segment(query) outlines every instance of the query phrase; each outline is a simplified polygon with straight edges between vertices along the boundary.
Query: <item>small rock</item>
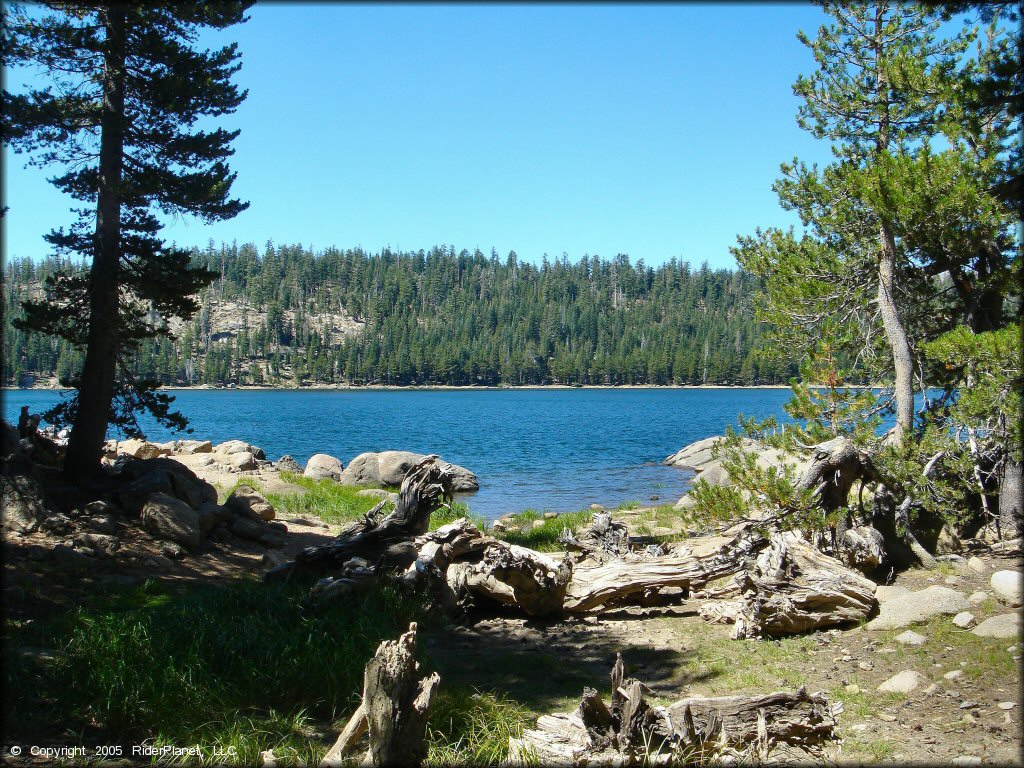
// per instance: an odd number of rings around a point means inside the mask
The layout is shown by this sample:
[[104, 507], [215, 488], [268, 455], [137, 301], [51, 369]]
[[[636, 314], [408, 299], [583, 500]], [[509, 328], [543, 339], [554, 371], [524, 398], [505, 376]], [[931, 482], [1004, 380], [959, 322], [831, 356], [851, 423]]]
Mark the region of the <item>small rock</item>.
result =
[[162, 493], [154, 493], [143, 508], [141, 517], [144, 528], [155, 536], [175, 542], [191, 549], [198, 546], [202, 534], [197, 513], [183, 501]]
[[1021, 605], [1024, 594], [1024, 574], [1015, 570], [1001, 570], [993, 574], [990, 580], [991, 585], [998, 598], [1012, 606], [1016, 607]]
[[954, 616], [952, 620], [953, 624], [963, 629], [968, 629], [976, 624], [976, 619], [973, 614], [966, 612], [961, 612]]
[[549, 520], [556, 519], [559, 515], [555, 512], [545, 512], [543, 516], [545, 520]]
[[988, 593], [981, 590], [979, 590], [972, 593], [968, 598], [968, 603], [973, 606], [979, 605], [988, 599]]
[[973, 701], [964, 701], [958, 706], [962, 710], [973, 709], [978, 707], [978, 703]]
[[62, 568], [73, 570], [82, 570], [94, 567], [94, 563], [92, 559], [67, 545], [61, 544], [56, 544], [51, 551], [51, 556], [55, 564]]
[[913, 670], [905, 670], [893, 676], [878, 686], [878, 690], [884, 692], [905, 693], [910, 693], [924, 683], [926, 679], [921, 673]]
[[294, 474], [303, 474], [303, 467], [295, 461], [291, 455], [283, 455], [278, 461], [274, 462], [274, 466], [278, 471], [287, 472]]
[[537, 529], [542, 528], [545, 524], [545, 520], [534, 520], [532, 524], [532, 528]]
[[1002, 710], [1010, 710], [1016, 707], [1016, 702], [1012, 701], [1004, 701], [997, 704], [998, 708]]
[[[249, 486], [243, 485], [235, 489], [225, 502], [225, 506], [229, 508], [235, 514], [246, 516], [255, 516], [265, 521], [272, 521], [275, 517], [275, 511], [273, 507], [264, 497]], [[243, 454], [231, 454], [234, 456]]]
[[880, 712], [875, 716], [879, 719], [888, 722], [893, 722], [897, 720], [896, 716], [886, 712]]
[[873, 670], [873, 663], [865, 661], [859, 661], [858, 664], [858, 668], [862, 670], [867, 671]]
[[977, 556], [973, 556], [968, 559], [967, 564], [968, 568], [973, 571], [980, 574], [984, 574], [988, 569], [987, 565]]
[[869, 729], [869, 725], [865, 723], [859, 723], [852, 726], [850, 730], [854, 732], [863, 732]]
[[601, 505], [596, 503], [594, 503], [590, 505], [590, 509], [594, 511], [603, 511], [604, 509], [605, 508]]
[[891, 599], [881, 604], [879, 615], [864, 626], [868, 630], [883, 630], [906, 627], [917, 622], [924, 621], [936, 615], [953, 615], [969, 608], [965, 595], [948, 587], [936, 585]]
[[944, 678], [951, 681], [959, 678], [963, 676], [964, 674], [962, 670], [956, 669], [958, 670], [953, 670], [944, 674]]
[[851, 694], [855, 694], [860, 693], [860, 689], [859, 685], [855, 684], [849, 684], [845, 686], [845, 691]]
[[951, 575], [945, 578], [944, 582], [948, 585], [953, 586], [958, 586], [961, 581], [959, 577]]
[[909, 630], [894, 638], [897, 642], [903, 645], [914, 646], [921, 646], [925, 644], [928, 639], [924, 636], [911, 630]]
[[1001, 638], [1018, 637], [1021, 631], [1021, 617], [1019, 613], [1011, 613], [990, 617], [971, 630], [973, 634], [980, 636]]
[[952, 765], [961, 768], [965, 768], [968, 766], [974, 766], [982, 764], [981, 758], [976, 756], [960, 756], [952, 759]]
[[931, 683], [928, 687], [923, 690], [923, 695], [928, 696], [932, 695], [937, 692], [939, 686], [935, 683]]
[[185, 548], [174, 542], [164, 542], [161, 546], [161, 554], [173, 560], [179, 560], [185, 557], [186, 553]]

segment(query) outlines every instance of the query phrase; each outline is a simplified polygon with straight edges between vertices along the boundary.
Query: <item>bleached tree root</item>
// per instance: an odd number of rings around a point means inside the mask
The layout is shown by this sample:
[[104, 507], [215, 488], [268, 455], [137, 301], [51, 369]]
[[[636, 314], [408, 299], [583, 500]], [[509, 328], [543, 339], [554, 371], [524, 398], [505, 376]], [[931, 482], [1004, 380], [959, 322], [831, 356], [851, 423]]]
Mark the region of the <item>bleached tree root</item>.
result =
[[820, 628], [857, 622], [867, 618], [878, 604], [874, 596], [875, 584], [857, 572], [812, 548], [795, 533], [774, 534], [767, 548], [762, 551], [752, 566], [736, 576], [735, 581], [741, 592], [739, 600], [711, 603], [701, 608], [701, 616], [712, 622], [735, 622], [732, 638], [775, 637], [801, 633]]
[[823, 693], [808, 694], [803, 687], [794, 692], [777, 692], [762, 696], [689, 697], [664, 708], [650, 705], [644, 698], [645, 686], [635, 679], [624, 680], [621, 655], [612, 671], [611, 705], [606, 705], [595, 689], [586, 689], [576, 712], [541, 716], [533, 729], [527, 729], [519, 739], [510, 739], [509, 763], [513, 765], [599, 766], [603, 765], [662, 764], [729, 756], [742, 762], [762, 762], [774, 752], [793, 750], [804, 757], [821, 755], [823, 748], [835, 739], [836, 720], [842, 709], [841, 702], [830, 703]]

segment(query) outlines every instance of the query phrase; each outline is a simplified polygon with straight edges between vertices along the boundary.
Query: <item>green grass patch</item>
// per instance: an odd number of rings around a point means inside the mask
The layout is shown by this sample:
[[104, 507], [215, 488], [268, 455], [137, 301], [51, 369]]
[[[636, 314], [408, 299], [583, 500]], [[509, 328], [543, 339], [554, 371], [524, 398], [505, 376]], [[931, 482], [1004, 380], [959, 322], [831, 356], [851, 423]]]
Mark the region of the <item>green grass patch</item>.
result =
[[265, 496], [278, 512], [292, 516], [313, 516], [331, 524], [345, 524], [359, 519], [379, 502], [379, 498], [358, 495], [364, 487], [341, 485], [329, 479], [317, 480], [289, 473], [282, 473], [282, 479], [303, 489], [303, 493], [269, 493]]
[[[330, 729], [331, 720], [354, 710], [361, 692], [363, 667], [382, 639], [395, 638], [414, 620], [423, 620], [420, 606], [386, 586], [372, 583], [334, 604], [316, 610], [306, 602], [307, 586], [238, 582], [227, 586], [198, 588], [174, 595], [151, 583], [45, 623], [8, 627], [9, 647], [29, 646], [53, 649], [56, 659], [45, 663], [15, 655], [5, 667], [5, 729], [14, 739], [55, 741], [72, 734], [106, 739], [109, 743], [200, 744], [209, 748], [207, 762], [255, 765], [260, 750], [274, 748], [312, 764], [329, 745], [316, 738], [314, 719]], [[211, 749], [218, 748], [221, 755], [215, 760]]]
[[[593, 512], [589, 510], [559, 514], [556, 518], [545, 519], [543, 513], [535, 510], [527, 510], [517, 514], [509, 520], [510, 529], [494, 533], [495, 537], [511, 543], [539, 551], [560, 551], [562, 547], [557, 540], [563, 529], [568, 528], [574, 531], [587, 525], [592, 520]], [[535, 521], [540, 521], [540, 525], [535, 526]]]
[[509, 737], [520, 737], [524, 727], [533, 722], [534, 718], [525, 708], [501, 693], [480, 691], [464, 688], [445, 689], [443, 680], [437, 697], [432, 706], [427, 726], [428, 764], [443, 766], [480, 765], [499, 765], [507, 758]]

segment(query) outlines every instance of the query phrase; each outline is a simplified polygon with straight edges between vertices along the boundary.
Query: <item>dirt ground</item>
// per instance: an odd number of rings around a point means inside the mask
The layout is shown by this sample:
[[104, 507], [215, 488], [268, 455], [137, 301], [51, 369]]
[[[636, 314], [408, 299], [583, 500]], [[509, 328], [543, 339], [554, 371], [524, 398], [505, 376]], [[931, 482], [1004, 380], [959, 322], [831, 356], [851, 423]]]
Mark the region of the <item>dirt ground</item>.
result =
[[[980, 638], [952, 625], [948, 615], [913, 628], [927, 637], [925, 645], [911, 649], [894, 641], [904, 629], [878, 632], [856, 627], [775, 641], [735, 641], [728, 638], [729, 626], [709, 624], [698, 617], [696, 602], [662, 609], [629, 609], [594, 617], [557, 622], [529, 621], [513, 617], [491, 617], [425, 635], [428, 663], [446, 679], [456, 680], [486, 691], [501, 691], [537, 715], [574, 709], [585, 685], [607, 692], [609, 674], [617, 652], [623, 655], [627, 673], [651, 686], [655, 703], [667, 704], [688, 695], [760, 694], [803, 686], [843, 702], [838, 745], [825, 757], [826, 764], [897, 763], [950, 764], [957, 758], [978, 757], [983, 764], [1022, 765], [1021, 707], [1021, 640]], [[52, 535], [35, 534], [3, 541], [4, 593], [7, 620], [19, 621], [73, 607], [84, 593], [111, 584], [134, 584], [150, 577], [180, 583], [213, 583], [244, 577], [258, 577], [271, 567], [260, 544], [204, 542], [196, 553], [176, 561], [161, 554], [159, 543], [140, 529], [124, 527], [121, 549], [87, 568], [57, 569], [48, 553], [56, 542]], [[942, 583], [966, 594], [989, 589], [989, 576], [994, 570], [1020, 567], [1016, 559], [986, 555], [984, 573], [944, 562], [938, 570], [911, 570], [897, 575], [893, 584], [915, 590]], [[316, 520], [280, 517], [288, 529], [282, 555], [289, 559], [304, 547], [326, 542], [339, 529]], [[878, 693], [877, 687], [894, 674], [910, 668], [922, 673], [930, 684], [907, 695]], [[991, 597], [971, 610], [979, 620], [1012, 610]], [[264, 470], [260, 485], [279, 492], [287, 485]], [[206, 478], [226, 491], [240, 475]]]

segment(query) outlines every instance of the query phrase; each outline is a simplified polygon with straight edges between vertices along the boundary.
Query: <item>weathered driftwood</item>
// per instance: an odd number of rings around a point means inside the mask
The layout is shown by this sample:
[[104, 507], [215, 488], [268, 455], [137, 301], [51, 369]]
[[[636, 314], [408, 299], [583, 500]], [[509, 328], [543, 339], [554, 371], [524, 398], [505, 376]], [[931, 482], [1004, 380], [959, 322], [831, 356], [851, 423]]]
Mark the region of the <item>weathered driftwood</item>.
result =
[[742, 530], [734, 536], [716, 536], [694, 541], [686, 546], [678, 546], [672, 554], [654, 557], [625, 557], [595, 566], [577, 566], [568, 587], [564, 608], [567, 613], [585, 613], [628, 604], [643, 604], [650, 599], [650, 593], [670, 588], [677, 588], [687, 593], [717, 579], [739, 572], [767, 542], [761, 535], [746, 530]]
[[559, 536], [559, 540], [567, 549], [581, 552], [599, 563], [611, 558], [623, 557], [631, 552], [629, 529], [624, 522], [613, 520], [611, 514], [606, 512], [599, 512], [594, 514], [590, 523], [585, 530], [575, 532], [565, 527]]
[[368, 734], [369, 746], [363, 763], [372, 766], [418, 766], [426, 756], [425, 731], [427, 715], [440, 679], [437, 672], [418, 680], [419, 665], [414, 660], [417, 624], [411, 623], [408, 631], [396, 641], [384, 641], [367, 664], [364, 673], [364, 686], [361, 704], [321, 763], [321, 768], [341, 765], [342, 758], [358, 743], [363, 733]]
[[645, 699], [646, 687], [635, 679], [624, 679], [621, 655], [612, 671], [611, 706], [607, 706], [595, 689], [586, 688], [577, 712], [541, 716], [534, 729], [527, 729], [519, 739], [510, 739], [510, 764], [539, 763], [543, 765], [580, 766], [669, 763], [729, 755], [752, 763], [766, 759], [773, 750], [792, 748], [818, 757], [823, 746], [835, 738], [836, 718], [842, 710], [841, 703], [830, 703], [822, 693], [808, 694], [803, 687], [794, 692], [777, 692], [762, 696], [690, 697], [666, 707], [651, 706]]
[[[385, 501], [380, 502], [360, 520], [346, 527], [328, 544], [304, 549], [291, 561], [275, 568], [267, 576], [268, 580], [286, 578], [299, 573], [310, 575], [328, 574], [325, 581], [317, 586], [319, 595], [325, 596], [343, 591], [348, 586], [382, 568], [404, 568], [417, 557], [412, 540], [429, 529], [430, 514], [452, 497], [452, 473], [449, 464], [438, 461], [437, 455], [430, 455], [411, 467], [401, 485], [394, 511], [384, 516]], [[349, 575], [344, 574], [352, 558], [359, 558], [358, 569], [349, 568]]]
[[736, 577], [741, 593], [740, 607], [733, 632], [733, 638], [790, 635], [824, 627], [865, 620], [878, 604], [874, 596], [875, 584], [860, 574], [846, 567], [842, 563], [815, 550], [793, 532], [773, 535], [767, 548], [759, 555], [754, 564]]

